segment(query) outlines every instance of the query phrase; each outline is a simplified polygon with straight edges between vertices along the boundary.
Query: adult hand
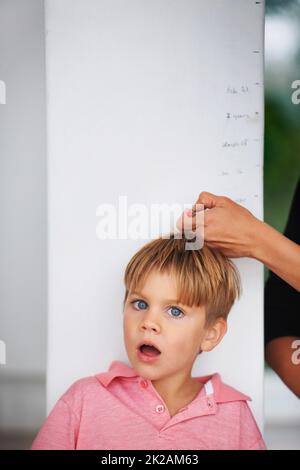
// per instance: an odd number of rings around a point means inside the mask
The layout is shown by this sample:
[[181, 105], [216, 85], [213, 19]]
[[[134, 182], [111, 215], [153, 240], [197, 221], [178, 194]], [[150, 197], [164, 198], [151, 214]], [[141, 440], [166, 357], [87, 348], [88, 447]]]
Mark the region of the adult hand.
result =
[[[225, 255], [232, 258], [247, 257], [255, 258], [263, 263], [272, 271], [297, 290], [300, 291], [300, 246], [269, 225], [255, 217], [250, 211], [224, 196], [218, 196], [208, 192], [202, 192], [193, 206], [190, 218], [186, 210], [177, 222], [177, 226], [179, 230], [193, 229], [194, 231], [199, 229], [204, 238], [204, 243], [210, 247], [218, 249]], [[199, 217], [199, 225], [196, 215], [197, 210], [204, 210], [204, 217]], [[204, 205], [197, 208], [197, 204]]]
[[[176, 227], [180, 230], [191, 228], [194, 230], [203, 230], [202, 224], [204, 223], [204, 240], [205, 244], [212, 248], [216, 248], [223, 252], [226, 256], [234, 258], [239, 257], [253, 257], [255, 249], [255, 235], [259, 227], [262, 222], [258, 219], [248, 210], [235, 202], [226, 196], [220, 196], [207, 192], [202, 191], [192, 209], [193, 215], [190, 219], [187, 210], [178, 221]], [[204, 209], [204, 222], [203, 217], [197, 219], [196, 213]], [[204, 207], [197, 207], [197, 204], [202, 204]]]

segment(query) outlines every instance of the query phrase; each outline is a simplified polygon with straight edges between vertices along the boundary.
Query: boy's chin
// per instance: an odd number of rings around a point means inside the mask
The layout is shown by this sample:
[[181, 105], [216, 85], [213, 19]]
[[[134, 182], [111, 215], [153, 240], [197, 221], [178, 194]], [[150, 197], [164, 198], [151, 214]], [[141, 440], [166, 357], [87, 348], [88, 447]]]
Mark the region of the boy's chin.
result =
[[133, 368], [139, 375], [145, 379], [154, 380], [156, 380], [162, 376], [161, 370], [158, 370], [156, 364], [151, 364], [144, 363], [138, 360], [133, 360], [135, 361], [130, 361]]

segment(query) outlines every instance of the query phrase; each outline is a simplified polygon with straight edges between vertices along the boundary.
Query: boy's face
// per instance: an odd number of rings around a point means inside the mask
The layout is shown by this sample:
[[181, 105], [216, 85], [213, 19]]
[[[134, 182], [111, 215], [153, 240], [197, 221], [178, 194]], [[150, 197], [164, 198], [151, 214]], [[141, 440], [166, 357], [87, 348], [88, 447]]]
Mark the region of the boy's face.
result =
[[[136, 293], [129, 291], [124, 308], [124, 316], [123, 331], [126, 350], [132, 366], [140, 376], [153, 380], [180, 372], [190, 374], [194, 362], [200, 350], [211, 349], [207, 340], [209, 332], [205, 327], [205, 307], [188, 307], [176, 302], [177, 295], [175, 278], [169, 274], [152, 271], [148, 277], [140, 292]], [[144, 340], [152, 342], [162, 352], [154, 361], [146, 362], [140, 358], [138, 351], [138, 344]]]

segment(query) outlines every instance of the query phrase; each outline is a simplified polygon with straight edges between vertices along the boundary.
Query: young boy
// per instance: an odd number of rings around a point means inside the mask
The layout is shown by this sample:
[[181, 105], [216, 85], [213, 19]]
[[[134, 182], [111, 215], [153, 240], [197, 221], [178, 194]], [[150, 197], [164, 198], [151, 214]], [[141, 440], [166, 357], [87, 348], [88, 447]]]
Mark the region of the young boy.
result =
[[113, 361], [108, 371], [78, 380], [62, 395], [44, 423], [32, 445], [32, 449], [62, 449], [147, 450], [178, 449], [182, 450], [219, 449], [266, 449], [263, 438], [247, 403], [250, 398], [222, 382], [219, 374], [199, 377], [191, 377], [192, 367], [199, 353], [212, 350], [222, 339], [226, 332], [228, 314], [236, 298], [240, 296], [240, 277], [233, 263], [221, 253], [206, 246], [199, 250], [185, 250], [186, 238], [176, 238], [171, 234], [148, 243], [135, 254], [127, 266], [124, 279], [126, 290], [124, 301], [123, 321], [124, 341], [131, 367], [120, 361]]

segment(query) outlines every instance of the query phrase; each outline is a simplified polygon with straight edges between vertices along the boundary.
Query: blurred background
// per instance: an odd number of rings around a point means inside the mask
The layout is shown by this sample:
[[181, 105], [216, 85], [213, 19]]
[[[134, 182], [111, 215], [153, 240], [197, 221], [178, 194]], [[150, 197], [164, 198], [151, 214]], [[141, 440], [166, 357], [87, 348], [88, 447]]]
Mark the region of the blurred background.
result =
[[[264, 157], [264, 220], [282, 233], [284, 232], [293, 195], [300, 173], [300, 105], [293, 104], [291, 97], [293, 90], [291, 86], [295, 80], [300, 80], [300, 0], [266, 0], [265, 34], [265, 134]], [[265, 369], [265, 437], [268, 448], [273, 449], [300, 449], [300, 401], [284, 384], [280, 379], [266, 364]], [[265, 281], [270, 273], [265, 267]]]
[[47, 298], [47, 183], [46, 158], [45, 58], [44, 2], [40, 0], [0, 0], [0, 80], [7, 84], [5, 94], [2, 83], [0, 106], [0, 216], [1, 224], [0, 241], [0, 339], [6, 342], [6, 365], [0, 365], [0, 448], [5, 449], [28, 449], [35, 434], [45, 417], [46, 403], [45, 389], [46, 365]]
[[[40, 0], [0, 0], [0, 79], [10, 84], [5, 107], [5, 120], [0, 106], [0, 215], [1, 219], [0, 248], [0, 340], [5, 338], [10, 345], [7, 356], [10, 368], [0, 364], [0, 449], [28, 449], [34, 437], [45, 418], [46, 401], [47, 281], [47, 188], [44, 25], [44, 2]], [[265, 46], [265, 145], [264, 168], [264, 220], [280, 232], [284, 231], [292, 198], [300, 172], [300, 105], [293, 104], [291, 98], [293, 80], [300, 80], [300, 0], [266, 0]], [[265, 371], [265, 440], [269, 449], [300, 449], [300, 402], [266, 364]], [[269, 272], [265, 268], [265, 281]]]

